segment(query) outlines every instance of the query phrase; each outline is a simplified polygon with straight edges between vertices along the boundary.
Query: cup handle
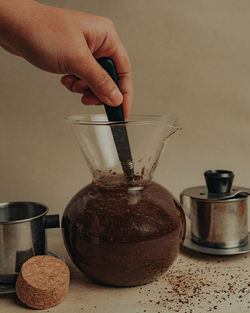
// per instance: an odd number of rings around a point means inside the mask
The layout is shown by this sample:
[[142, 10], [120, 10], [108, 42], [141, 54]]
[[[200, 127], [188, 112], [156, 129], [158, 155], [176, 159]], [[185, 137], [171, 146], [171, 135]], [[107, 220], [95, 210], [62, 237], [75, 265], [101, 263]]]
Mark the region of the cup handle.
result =
[[46, 215], [45, 218], [45, 228], [59, 228], [60, 226], [60, 222], [59, 215], [57, 214], [53, 214], [55, 215]]
[[185, 200], [185, 196], [182, 192], [180, 195], [180, 202], [183, 208], [185, 214], [190, 220], [190, 206], [187, 205]]

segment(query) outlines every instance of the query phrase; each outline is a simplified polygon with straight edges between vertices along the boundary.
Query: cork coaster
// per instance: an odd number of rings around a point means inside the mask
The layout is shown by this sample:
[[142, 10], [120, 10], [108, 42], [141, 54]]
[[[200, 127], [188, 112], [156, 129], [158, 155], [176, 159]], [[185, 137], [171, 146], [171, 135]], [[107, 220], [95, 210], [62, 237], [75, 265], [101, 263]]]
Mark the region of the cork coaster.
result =
[[67, 265], [62, 261], [52, 256], [46, 255], [42, 255], [40, 256], [35, 256], [27, 260], [22, 266], [16, 282], [16, 293], [19, 299], [29, 307], [39, 309], [47, 309], [57, 305], [63, 301], [67, 294], [69, 283], [70, 274]]

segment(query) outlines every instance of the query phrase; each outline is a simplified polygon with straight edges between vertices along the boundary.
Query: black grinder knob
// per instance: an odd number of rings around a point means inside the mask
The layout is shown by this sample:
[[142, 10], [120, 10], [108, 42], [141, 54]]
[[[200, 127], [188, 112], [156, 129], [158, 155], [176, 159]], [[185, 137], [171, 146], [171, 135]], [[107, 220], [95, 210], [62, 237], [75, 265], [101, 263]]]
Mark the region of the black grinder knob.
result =
[[226, 170], [206, 170], [204, 174], [207, 186], [208, 192], [210, 194], [222, 194], [220, 195], [230, 194], [233, 181], [234, 177], [234, 173], [232, 171]]

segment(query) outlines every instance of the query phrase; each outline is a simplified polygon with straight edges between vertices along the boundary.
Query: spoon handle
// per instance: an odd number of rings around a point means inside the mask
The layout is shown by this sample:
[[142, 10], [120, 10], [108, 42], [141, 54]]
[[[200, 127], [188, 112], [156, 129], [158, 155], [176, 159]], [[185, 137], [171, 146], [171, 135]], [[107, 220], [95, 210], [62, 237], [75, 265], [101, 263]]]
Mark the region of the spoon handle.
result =
[[[116, 68], [114, 63], [112, 59], [105, 57], [101, 58], [100, 57], [97, 61], [108, 73], [118, 87], [119, 89], [119, 86]], [[109, 121], [124, 121], [124, 118], [123, 107], [121, 103], [119, 106], [114, 107], [108, 106], [108, 105], [104, 103], [106, 112], [108, 117]]]
[[[123, 122], [125, 123], [122, 103], [118, 106], [114, 107], [109, 106], [106, 104], [104, 104], [107, 116], [109, 121], [114, 122], [120, 122], [118, 123], [113, 123], [110, 125], [119, 159], [121, 163], [123, 170], [126, 175], [130, 180], [134, 178], [134, 169], [131, 152], [126, 126], [121, 124]], [[115, 65], [112, 59], [104, 57], [97, 60], [100, 65], [106, 70], [118, 87], [119, 87], [117, 74]]]

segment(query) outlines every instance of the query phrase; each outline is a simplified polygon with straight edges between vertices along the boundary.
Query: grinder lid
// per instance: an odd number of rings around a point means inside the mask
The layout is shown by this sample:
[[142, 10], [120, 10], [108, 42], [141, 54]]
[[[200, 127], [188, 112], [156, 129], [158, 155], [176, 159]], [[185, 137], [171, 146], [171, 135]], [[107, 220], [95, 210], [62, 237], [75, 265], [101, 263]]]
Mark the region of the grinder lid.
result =
[[237, 198], [247, 197], [250, 193], [250, 189], [243, 187], [232, 187], [233, 177], [234, 179], [234, 172], [227, 170], [207, 170], [204, 174], [206, 182], [206, 186], [201, 186], [191, 187], [184, 190], [182, 194], [196, 199], [203, 200], [211, 201], [224, 200], [231, 200]]

